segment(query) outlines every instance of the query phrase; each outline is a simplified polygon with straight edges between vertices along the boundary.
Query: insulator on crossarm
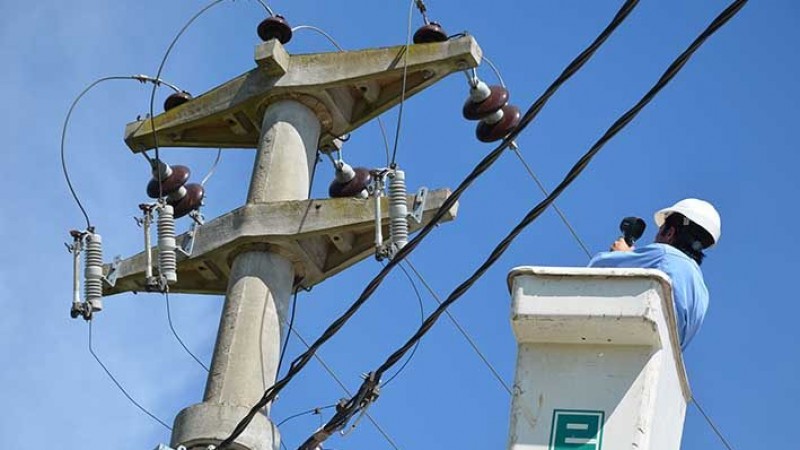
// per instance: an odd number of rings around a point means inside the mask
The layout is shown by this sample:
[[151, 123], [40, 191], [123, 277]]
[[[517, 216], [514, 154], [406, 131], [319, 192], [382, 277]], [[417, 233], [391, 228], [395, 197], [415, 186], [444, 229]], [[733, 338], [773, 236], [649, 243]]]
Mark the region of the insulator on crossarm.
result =
[[159, 274], [167, 284], [174, 284], [177, 280], [177, 267], [175, 225], [174, 213], [173, 206], [167, 205], [158, 205], [157, 229], [159, 257]]
[[87, 313], [90, 318], [92, 312], [100, 311], [103, 309], [102, 296], [103, 272], [103, 261], [102, 238], [99, 234], [88, 232], [85, 238], [85, 246], [84, 250], [85, 258], [84, 273], [85, 303], [92, 309]]
[[368, 198], [367, 188], [371, 182], [372, 178], [368, 169], [361, 167], [353, 168], [348, 164], [341, 161], [336, 164], [336, 172], [333, 180], [329, 186], [329, 195], [333, 198], [355, 197], [362, 198]]
[[168, 196], [180, 190], [186, 183], [191, 175], [191, 171], [188, 167], [180, 165], [171, 166], [163, 162], [159, 161], [154, 163], [153, 176], [147, 186], [147, 195], [151, 198], [157, 199], [161, 196]]
[[265, 42], [276, 38], [281, 44], [286, 44], [291, 40], [293, 33], [291, 27], [284, 17], [279, 15], [275, 15], [267, 18], [258, 25], [257, 32], [258, 36]]
[[486, 143], [497, 141], [504, 138], [515, 129], [520, 122], [521, 118], [521, 114], [518, 107], [511, 105], [505, 105], [502, 109], [496, 116], [491, 116], [481, 121], [476, 128], [476, 135], [479, 140]]
[[191, 183], [181, 188], [181, 195], [173, 199], [173, 196], [168, 197], [168, 203], [174, 207], [174, 218], [177, 219], [183, 217], [188, 214], [199, 209], [202, 205], [205, 191], [203, 185], [196, 183]]
[[438, 22], [430, 22], [418, 29], [413, 36], [413, 42], [416, 44], [424, 44], [429, 43], [444, 42], [448, 40], [448, 35]]
[[475, 87], [471, 88], [469, 97], [465, 103], [462, 112], [464, 117], [468, 120], [482, 120], [490, 117], [502, 109], [509, 102], [509, 92], [505, 87], [496, 85], [490, 87], [480, 80]]
[[183, 91], [179, 91], [181, 92], [176, 92], [167, 97], [164, 103], [164, 110], [169, 111], [192, 100], [192, 96], [189, 92]]
[[388, 189], [389, 203], [390, 237], [392, 245], [391, 255], [402, 249], [408, 242], [408, 220], [407, 197], [407, 191], [404, 171], [400, 170], [395, 170], [388, 174], [389, 180]]

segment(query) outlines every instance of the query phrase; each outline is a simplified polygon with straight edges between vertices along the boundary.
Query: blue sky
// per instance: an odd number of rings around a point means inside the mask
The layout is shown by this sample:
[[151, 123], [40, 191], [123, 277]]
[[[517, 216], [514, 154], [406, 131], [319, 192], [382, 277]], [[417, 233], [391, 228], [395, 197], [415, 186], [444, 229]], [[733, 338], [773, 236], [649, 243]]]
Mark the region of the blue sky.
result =
[[[796, 233], [798, 181], [795, 130], [800, 94], [796, 80], [800, 3], [779, 0], [753, 3], [708, 42], [669, 87], [622, 133], [610, 143], [558, 202], [593, 251], [605, 249], [616, 236], [620, 217], [635, 214], [650, 219], [653, 211], [691, 195], [713, 201], [723, 216], [723, 237], [703, 267], [712, 298], [706, 323], [685, 354], [692, 389], [737, 449], [791, 446], [798, 387], [798, 306], [792, 289], [800, 246]], [[0, 56], [6, 61], [0, 80], [5, 105], [0, 130], [7, 146], [0, 154], [4, 211], [0, 216], [6, 256], [0, 262], [0, 336], [6, 368], [0, 371], [0, 432], [6, 448], [83, 448], [149, 449], [169, 440], [169, 432], [130, 405], [88, 354], [86, 324], [69, 319], [71, 260], [63, 246], [69, 229], [82, 227], [82, 219], [63, 182], [58, 155], [62, 121], [73, 98], [94, 79], [109, 75], [154, 74], [165, 49], [182, 24], [206, 3], [202, 1], [46, 1], [0, 3]], [[587, 66], [559, 92], [518, 141], [527, 160], [551, 188], [612, 121], [643, 94], [678, 53], [727, 5], [723, 0], [643, 2]], [[401, 448], [505, 448], [510, 399], [449, 322], [441, 321], [425, 339], [410, 365], [384, 392], [371, 412]], [[514, 103], [525, 108], [605, 25], [621, 1], [428, 1], [430, 14], [452, 33], [468, 29], [502, 71]], [[149, 175], [143, 159], [130, 153], [122, 141], [123, 126], [148, 109], [149, 88], [128, 81], [103, 84], [84, 99], [73, 117], [67, 143], [68, 161], [77, 189], [105, 241], [106, 259], [140, 251], [140, 232], [133, 222]], [[96, 351], [134, 397], [169, 424], [181, 408], [200, 400], [206, 374], [178, 345], [168, 328], [163, 297], [153, 294], [110, 297], [94, 325]], [[541, 195], [513, 155], [508, 154], [463, 196], [457, 221], [439, 227], [411, 258], [442, 297], [465, 278]], [[398, 156], [411, 187], [453, 187], [491, 147], [474, 140], [474, 124], [461, 119], [460, 108], [468, 90], [462, 76], [453, 76], [406, 103]], [[519, 265], [585, 265], [586, 257], [551, 211], [527, 229], [503, 258], [452, 310], [508, 383], [512, 381], [516, 348], [509, 324], [508, 270]], [[251, 68], [256, 25], [265, 15], [255, 1], [223, 2], [197, 21], [177, 45], [162, 77], [198, 95]], [[361, 373], [374, 369], [419, 326], [419, 305], [406, 279], [397, 271], [341, 333], [322, 348], [321, 355], [352, 390], [358, 387]], [[270, 3], [294, 25], [309, 24], [324, 28], [348, 49], [404, 43], [407, 2], [297, 0]], [[357, 295], [380, 266], [371, 259], [299, 296], [296, 329], [313, 340]], [[210, 360], [222, 299], [217, 297], [173, 296], [173, 320], [186, 342], [203, 360]], [[209, 181], [206, 217], [215, 217], [243, 203], [254, 154], [250, 150], [226, 151], [216, 176]], [[282, 393], [272, 412], [276, 420], [337, 401], [344, 393], [314, 362]], [[370, 123], [354, 134], [344, 153], [353, 165], [382, 166], [384, 153], [378, 127]], [[723, 448], [692, 406], [686, 417], [683, 449]], [[366, 421], [349, 437], [331, 439], [326, 449], [391, 448]], [[162, 157], [172, 164], [188, 164], [200, 179], [214, 159], [214, 150], [166, 149]], [[290, 449], [320, 425], [318, 416], [304, 416], [281, 428]], [[331, 52], [329, 44], [315, 34], [300, 32], [288, 46], [290, 52]], [[332, 168], [321, 164], [313, 195], [325, 197]], [[303, 349], [292, 339], [289, 358]], [[423, 307], [429, 313], [435, 304], [426, 294]], [[393, 131], [396, 110], [385, 116]], [[492, 81], [491, 73], [482, 67], [480, 76]]]

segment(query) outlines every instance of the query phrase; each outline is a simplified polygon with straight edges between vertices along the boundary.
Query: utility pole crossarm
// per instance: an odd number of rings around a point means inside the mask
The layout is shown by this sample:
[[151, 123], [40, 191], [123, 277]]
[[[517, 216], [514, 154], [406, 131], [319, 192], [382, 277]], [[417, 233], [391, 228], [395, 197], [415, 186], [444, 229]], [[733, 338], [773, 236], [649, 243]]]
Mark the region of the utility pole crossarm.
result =
[[[160, 146], [170, 147], [257, 148], [259, 140], [261, 121], [267, 107], [276, 102], [289, 99], [300, 102], [315, 112], [321, 123], [320, 148], [330, 148], [335, 139], [350, 132], [399, 103], [402, 89], [404, 69], [406, 65], [406, 97], [412, 96], [452, 73], [475, 67], [481, 62], [481, 50], [473, 37], [466, 36], [444, 42], [409, 46], [407, 56], [405, 46], [399, 46], [343, 52], [289, 55], [280, 43], [274, 40], [256, 46], [256, 68], [186, 103], [152, 118]], [[129, 123], [125, 131], [125, 142], [135, 153], [155, 147], [150, 119]]]
[[[281, 254], [293, 263], [295, 274], [295, 286], [309, 288], [340, 272], [374, 253], [374, 222], [375, 206], [373, 201], [348, 198], [274, 202], [243, 206], [197, 228], [190, 258], [179, 254], [178, 263], [178, 282], [170, 286], [170, 292], [221, 295], [225, 294], [230, 273], [230, 260], [244, 249], [263, 248]], [[116, 263], [117, 282], [113, 287], [106, 285], [104, 295], [146, 290], [145, 272], [147, 268], [147, 255], [143, 252]], [[410, 221], [410, 231], [416, 231], [426, 224], [451, 193], [446, 188], [429, 192], [421, 223]], [[383, 233], [388, 234], [388, 200], [384, 197], [382, 211], [384, 226]], [[443, 218], [443, 222], [454, 220], [457, 212], [457, 205]], [[177, 243], [184, 242], [190, 237], [186, 233], [177, 237]], [[416, 197], [408, 195], [408, 204], [411, 209]], [[157, 260], [158, 247], [153, 247], [153, 261]], [[105, 268], [106, 273], [111, 269], [108, 264]]]

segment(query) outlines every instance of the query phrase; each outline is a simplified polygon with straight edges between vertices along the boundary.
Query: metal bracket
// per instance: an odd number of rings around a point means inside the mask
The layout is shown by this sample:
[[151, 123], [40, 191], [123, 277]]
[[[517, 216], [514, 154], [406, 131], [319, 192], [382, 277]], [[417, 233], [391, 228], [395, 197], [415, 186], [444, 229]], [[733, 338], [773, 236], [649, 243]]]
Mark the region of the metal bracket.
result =
[[187, 450], [185, 446], [181, 445], [179, 445], [176, 449], [172, 449], [172, 448], [164, 444], [160, 444], [153, 450]]
[[421, 224], [429, 191], [428, 187], [420, 187], [415, 197], [412, 211], [410, 215], [418, 224]]
[[103, 281], [111, 287], [115, 287], [118, 276], [118, 269], [122, 259], [121, 255], [117, 255], [114, 259], [110, 266], [109, 270], [106, 276], [103, 277]]
[[193, 221], [192, 225], [188, 233], [186, 233], [181, 244], [175, 249], [187, 258], [191, 257], [194, 247], [194, 243], [199, 232], [199, 228], [204, 224], [204, 218], [197, 210], [189, 214]]

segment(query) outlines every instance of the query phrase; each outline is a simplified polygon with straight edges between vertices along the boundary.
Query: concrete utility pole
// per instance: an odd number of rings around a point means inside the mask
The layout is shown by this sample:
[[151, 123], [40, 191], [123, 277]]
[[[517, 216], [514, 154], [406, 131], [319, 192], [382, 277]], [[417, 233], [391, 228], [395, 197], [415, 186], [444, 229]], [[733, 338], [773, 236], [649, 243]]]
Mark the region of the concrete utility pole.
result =
[[[274, 39], [256, 47], [257, 68], [153, 119], [128, 124], [125, 142], [137, 153], [153, 147], [155, 133], [161, 146], [202, 147], [254, 147], [258, 148], [246, 205], [201, 226], [196, 234], [177, 238], [194, 240], [193, 253], [178, 262], [178, 282], [169, 287], [171, 292], [225, 294], [226, 298], [203, 402], [182, 410], [175, 420], [171, 446], [184, 445], [188, 450], [204, 449], [225, 439], [276, 378], [278, 360], [290, 295], [297, 287], [310, 287], [371, 255], [373, 248], [375, 202], [357, 199], [308, 200], [309, 183], [318, 149], [329, 151], [341, 144], [337, 139], [397, 104], [401, 96], [403, 62], [407, 63], [407, 98], [450, 74], [479, 65], [481, 52], [473, 38], [465, 37], [441, 43], [411, 45], [406, 56], [404, 47], [306, 55], [291, 55]], [[258, 415], [236, 443], [241, 450], [279, 449], [279, 432], [266, 415]], [[118, 263], [116, 286], [106, 288], [105, 294], [145, 290], [146, 255], [141, 253]], [[446, 189], [429, 193], [421, 224], [411, 223], [411, 232], [422, 227], [450, 194]], [[455, 218], [455, 207], [445, 219]], [[414, 196], [408, 196], [409, 207], [414, 203]]]

